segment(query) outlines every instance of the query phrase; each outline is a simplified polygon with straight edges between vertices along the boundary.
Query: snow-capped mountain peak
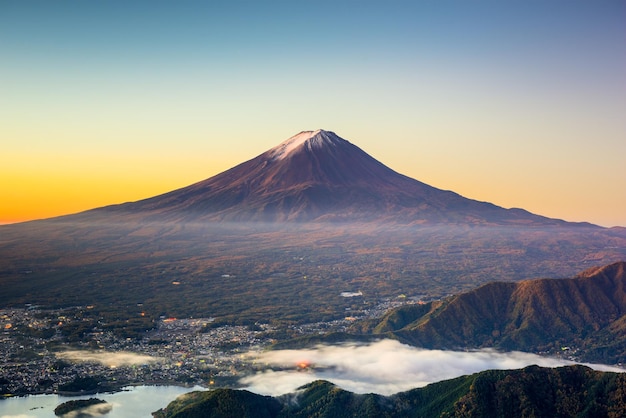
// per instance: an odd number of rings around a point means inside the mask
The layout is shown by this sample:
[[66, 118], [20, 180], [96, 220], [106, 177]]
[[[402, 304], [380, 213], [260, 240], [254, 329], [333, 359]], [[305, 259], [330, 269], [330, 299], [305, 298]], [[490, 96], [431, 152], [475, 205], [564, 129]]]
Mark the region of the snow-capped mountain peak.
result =
[[276, 160], [280, 160], [285, 158], [293, 152], [303, 146], [305, 146], [309, 149], [318, 148], [330, 145], [336, 145], [338, 141], [342, 141], [342, 139], [332, 132], [319, 129], [314, 131], [303, 131], [297, 134], [271, 149], [268, 152], [272, 159]]

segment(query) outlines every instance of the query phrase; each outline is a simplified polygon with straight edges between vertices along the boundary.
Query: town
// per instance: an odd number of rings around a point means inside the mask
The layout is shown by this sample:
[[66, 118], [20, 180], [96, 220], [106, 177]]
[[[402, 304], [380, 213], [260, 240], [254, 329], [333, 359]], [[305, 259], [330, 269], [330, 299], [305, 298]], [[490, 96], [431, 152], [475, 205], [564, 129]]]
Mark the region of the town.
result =
[[[282, 339], [344, 330], [357, 319], [380, 317], [390, 309], [408, 303], [418, 303], [421, 298], [401, 296], [382, 300], [375, 304], [363, 304], [363, 309], [346, 308], [346, 317], [332, 321], [293, 325], [284, 331], [266, 323], [256, 323], [248, 325], [231, 325], [219, 323], [213, 318], [158, 318], [154, 328], [143, 333], [140, 338], [120, 337], [115, 331], [96, 326], [84, 316], [91, 306], [62, 309], [42, 309], [36, 306], [0, 310], [0, 351], [4, 354], [0, 360], [0, 395], [11, 396], [57, 393], [70, 395], [114, 391], [130, 385], [149, 384], [199, 385], [207, 387], [236, 387], [239, 379], [257, 368], [249, 359], [248, 354], [263, 350]], [[90, 330], [79, 340], [63, 330], [77, 328], [77, 323], [86, 323]], [[362, 300], [362, 294], [355, 292], [343, 296]]]

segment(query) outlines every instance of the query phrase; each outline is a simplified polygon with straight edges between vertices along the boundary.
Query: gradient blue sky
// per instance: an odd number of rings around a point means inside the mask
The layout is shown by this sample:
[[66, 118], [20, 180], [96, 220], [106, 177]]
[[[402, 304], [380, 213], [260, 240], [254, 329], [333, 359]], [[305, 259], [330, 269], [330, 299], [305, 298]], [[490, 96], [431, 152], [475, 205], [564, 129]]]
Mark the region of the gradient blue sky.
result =
[[626, 225], [626, 1], [347, 1], [343, 2], [139, 1], [0, 1], [0, 222], [12, 222], [70, 213], [102, 205], [140, 199], [199, 181], [255, 156], [302, 130], [327, 129], [335, 132], [394, 169], [431, 185], [506, 207], [521, 207], [542, 215], [605, 225]]

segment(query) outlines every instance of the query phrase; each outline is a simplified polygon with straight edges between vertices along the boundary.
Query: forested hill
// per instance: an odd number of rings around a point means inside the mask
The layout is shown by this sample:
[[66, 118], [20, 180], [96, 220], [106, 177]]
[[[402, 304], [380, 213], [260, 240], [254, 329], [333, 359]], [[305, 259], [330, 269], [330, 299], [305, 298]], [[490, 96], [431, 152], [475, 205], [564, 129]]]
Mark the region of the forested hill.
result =
[[387, 397], [373, 394], [358, 395], [341, 389], [328, 382], [317, 381], [304, 386], [296, 393], [275, 397], [262, 396], [243, 390], [221, 389], [187, 394], [171, 403], [164, 409], [154, 413], [155, 418], [188, 418], [265, 417], [270, 418], [297, 417], [380, 417], [384, 418], [403, 417], [472, 417], [507, 418], [519, 416], [536, 417], [626, 417], [626, 375], [620, 373], [598, 372], [583, 366], [571, 366], [553, 369], [530, 366], [521, 370], [487, 371], [437, 383]]
[[536, 351], [559, 350], [564, 346], [576, 351], [581, 359], [588, 361], [615, 363], [626, 361], [626, 262], [619, 262], [610, 265], [588, 270], [571, 279], [540, 279], [517, 282], [495, 282], [484, 285], [474, 290], [444, 300], [421, 305], [406, 305], [390, 312], [381, 319], [356, 324], [352, 332], [392, 336], [404, 342], [427, 348], [469, 348], [492, 347], [509, 350]]

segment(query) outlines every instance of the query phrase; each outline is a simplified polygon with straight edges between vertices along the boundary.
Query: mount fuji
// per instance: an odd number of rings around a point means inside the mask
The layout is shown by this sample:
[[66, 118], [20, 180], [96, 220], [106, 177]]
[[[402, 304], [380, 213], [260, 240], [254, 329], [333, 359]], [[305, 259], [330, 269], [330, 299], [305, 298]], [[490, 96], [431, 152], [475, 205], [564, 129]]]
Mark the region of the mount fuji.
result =
[[260, 321], [270, 316], [277, 321], [309, 323], [345, 317], [347, 308], [358, 310], [401, 295], [425, 295], [431, 298], [466, 290], [495, 279], [512, 281], [536, 277], [565, 277], [596, 265], [607, 265], [626, 258], [626, 236], [622, 230], [550, 219], [519, 209], [506, 209], [436, 188], [396, 172], [330, 131], [303, 131], [250, 160], [196, 184], [143, 200], [104, 207], [72, 215], [0, 227], [0, 306], [90, 306], [97, 302], [115, 312], [134, 316], [139, 306], [157, 316], [192, 317], [216, 317], [223, 321]]
[[105, 211], [121, 214], [139, 214], [150, 219], [172, 221], [229, 221], [300, 222], [381, 221], [405, 224], [424, 224], [439, 223], [497, 225], [559, 225], [567, 222], [535, 215], [521, 209], [505, 209], [489, 203], [468, 199], [450, 191], [444, 191], [398, 173], [376, 160], [359, 148], [330, 131], [318, 130], [301, 132], [254, 158], [206, 180], [153, 198], [104, 208]]

